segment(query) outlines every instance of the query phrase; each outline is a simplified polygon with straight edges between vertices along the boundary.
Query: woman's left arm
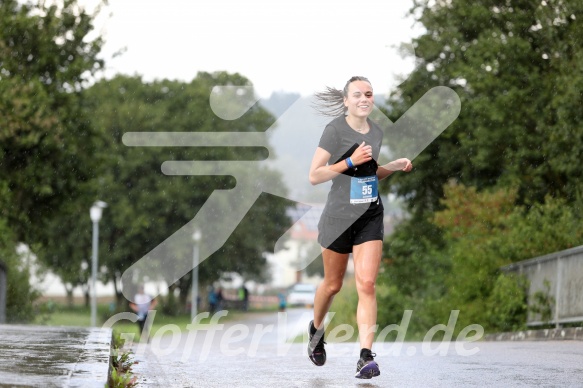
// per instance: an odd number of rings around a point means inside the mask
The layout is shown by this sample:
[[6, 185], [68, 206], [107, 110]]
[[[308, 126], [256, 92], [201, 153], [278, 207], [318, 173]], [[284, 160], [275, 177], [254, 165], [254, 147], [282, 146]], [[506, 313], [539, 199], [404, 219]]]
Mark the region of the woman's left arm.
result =
[[395, 160], [384, 165], [378, 167], [376, 174], [379, 180], [381, 180], [387, 177], [397, 171], [411, 172], [413, 166], [410, 160], [406, 158], [401, 158], [396, 160]]

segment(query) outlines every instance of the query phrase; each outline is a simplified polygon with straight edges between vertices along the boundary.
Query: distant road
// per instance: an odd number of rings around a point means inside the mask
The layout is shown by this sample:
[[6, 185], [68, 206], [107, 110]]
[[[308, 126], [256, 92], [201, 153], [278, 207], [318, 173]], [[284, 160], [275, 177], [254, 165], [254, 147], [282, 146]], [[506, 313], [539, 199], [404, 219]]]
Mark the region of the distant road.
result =
[[[381, 368], [381, 376], [370, 380], [358, 380], [353, 377], [358, 357], [358, 343], [333, 343], [327, 345], [328, 361], [324, 367], [314, 367], [307, 358], [305, 343], [292, 343], [288, 340], [304, 333], [311, 316], [310, 309], [289, 309], [287, 313], [250, 313], [242, 320], [200, 330], [178, 334], [178, 327], [167, 327], [165, 336], [155, 335], [149, 345], [134, 345], [136, 364], [133, 371], [139, 376], [139, 387], [308, 387], [321, 388], [358, 386], [377, 387], [534, 387], [542, 386], [583, 387], [583, 345], [581, 341], [484, 342], [464, 343], [440, 343], [424, 344], [417, 342], [375, 344], [376, 358]], [[461, 355], [465, 353], [476, 353], [472, 355]]]

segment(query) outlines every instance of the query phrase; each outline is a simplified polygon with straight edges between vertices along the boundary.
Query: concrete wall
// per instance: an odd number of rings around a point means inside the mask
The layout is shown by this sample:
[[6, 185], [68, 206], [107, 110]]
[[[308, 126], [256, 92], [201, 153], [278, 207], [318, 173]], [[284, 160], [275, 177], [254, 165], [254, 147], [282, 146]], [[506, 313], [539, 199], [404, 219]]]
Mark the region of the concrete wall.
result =
[[6, 322], [6, 311], [7, 277], [6, 272], [7, 270], [4, 264], [0, 260], [0, 324], [1, 324]]
[[[529, 296], [529, 308], [533, 301], [533, 296], [537, 291], [547, 292], [555, 300], [551, 321], [543, 322], [539, 314], [529, 313], [527, 320], [528, 326], [534, 326], [551, 323], [558, 327], [562, 324], [572, 322], [583, 322], [583, 246], [573, 248], [512, 264], [502, 268], [503, 271], [516, 273], [524, 275], [530, 281]], [[549, 290], [545, 285], [545, 281], [551, 285]]]

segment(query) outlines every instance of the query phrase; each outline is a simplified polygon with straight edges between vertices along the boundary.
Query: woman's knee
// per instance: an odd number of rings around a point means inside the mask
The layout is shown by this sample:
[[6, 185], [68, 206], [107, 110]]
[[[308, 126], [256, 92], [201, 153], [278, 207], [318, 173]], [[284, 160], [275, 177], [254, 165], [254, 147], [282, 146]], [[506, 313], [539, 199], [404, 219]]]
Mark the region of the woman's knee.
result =
[[324, 288], [325, 286], [325, 290], [328, 295], [333, 296], [337, 294], [341, 289], [343, 284], [343, 280], [333, 280], [325, 283]]
[[357, 290], [359, 294], [366, 295], [375, 295], [376, 290], [375, 281], [370, 279], [359, 279], [361, 280], [357, 280]]

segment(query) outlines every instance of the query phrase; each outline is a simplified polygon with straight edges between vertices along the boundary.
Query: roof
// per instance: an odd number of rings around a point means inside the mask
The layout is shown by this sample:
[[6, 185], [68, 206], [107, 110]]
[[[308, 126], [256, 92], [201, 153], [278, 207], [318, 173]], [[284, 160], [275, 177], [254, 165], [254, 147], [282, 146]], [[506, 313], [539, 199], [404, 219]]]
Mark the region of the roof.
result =
[[288, 208], [287, 213], [292, 220], [293, 224], [291, 233], [291, 237], [295, 239], [317, 240], [318, 232], [318, 223], [324, 208], [324, 204], [308, 204], [298, 203], [296, 206]]

